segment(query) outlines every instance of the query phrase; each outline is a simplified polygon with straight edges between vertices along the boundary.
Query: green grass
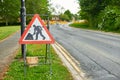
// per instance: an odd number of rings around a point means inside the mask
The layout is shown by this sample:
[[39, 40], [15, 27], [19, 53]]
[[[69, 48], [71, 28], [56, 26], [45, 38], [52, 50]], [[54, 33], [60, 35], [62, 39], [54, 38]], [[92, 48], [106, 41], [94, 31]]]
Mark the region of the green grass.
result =
[[0, 40], [2, 40], [6, 38], [18, 30], [20, 30], [20, 27], [18, 26], [2, 26], [4, 27], [0, 27]]
[[117, 31], [110, 29], [112, 30], [108, 29], [100, 29], [97, 27], [89, 27], [89, 24], [87, 23], [71, 23], [73, 24], [69, 24], [69, 26], [77, 28], [87, 29], [92, 30], [99, 30], [107, 32], [120, 33], [119, 29], [118, 31]]
[[[50, 75], [50, 65], [48, 64], [44, 65], [42, 64], [38, 66], [30, 67], [27, 66], [26, 69], [26, 77], [24, 77], [24, 64], [22, 59], [21, 61], [21, 57], [20, 53], [21, 54], [19, 50], [19, 54], [16, 57], [15, 59], [10, 66], [9, 69], [4, 78], [4, 80], [73, 80], [72, 76], [71, 75], [65, 66], [63, 66], [63, 64], [52, 48], [50, 49], [51, 55], [52, 60], [51, 58], [52, 66], [51, 64], [52, 70], [52, 75]], [[45, 47], [47, 46], [43, 45], [27, 45], [27, 56], [41, 56], [45, 55]], [[44, 58], [40, 58], [39, 60], [40, 64], [42, 61], [42, 63], [44, 62]]]
[[69, 26], [77, 28], [87, 29], [94, 30], [100, 30], [96, 27], [90, 27], [88, 22], [76, 22], [69, 25]]
[[88, 23], [73, 23], [68, 26], [79, 28], [88, 28]]

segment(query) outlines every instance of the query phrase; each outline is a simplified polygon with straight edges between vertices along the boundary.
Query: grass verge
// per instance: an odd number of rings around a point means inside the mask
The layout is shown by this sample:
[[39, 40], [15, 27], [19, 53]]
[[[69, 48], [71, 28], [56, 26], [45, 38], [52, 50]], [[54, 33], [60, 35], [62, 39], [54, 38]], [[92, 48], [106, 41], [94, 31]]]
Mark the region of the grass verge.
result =
[[108, 32], [119, 33], [120, 33], [120, 31], [116, 31], [107, 29], [105, 30], [106, 29], [101, 29], [97, 27], [89, 27], [89, 24], [85, 22], [84, 23], [76, 22], [78, 23], [74, 22], [76, 23], [69, 24], [69, 26], [77, 28], [81, 28], [85, 29], [96, 30]]
[[80, 22], [75, 22], [69, 25], [69, 26], [79, 28], [85, 28], [85, 29], [89, 27], [88, 21], [85, 20]]
[[20, 27], [18, 26], [2, 26], [4, 27], [0, 27], [0, 40], [2, 40], [9, 36], [18, 30], [20, 30]]
[[[4, 78], [4, 80], [73, 80], [72, 76], [71, 75], [67, 69], [60, 60], [52, 48], [50, 50], [51, 54], [51, 58], [52, 62], [51, 66], [52, 68], [52, 75], [50, 75], [50, 66], [49, 64], [43, 65], [43, 64], [36, 66], [32, 67], [28, 67], [27, 65], [26, 70], [26, 78], [24, 75], [24, 63], [22, 59], [21, 61], [21, 52], [20, 50], [18, 54], [10, 66], [8, 72], [6, 72], [6, 74]], [[45, 54], [45, 50], [46, 52], [45, 47], [47, 46], [43, 45], [27, 45], [27, 56], [44, 56]], [[44, 59], [40, 58], [39, 61], [40, 62], [44, 61]]]
[[77, 23], [73, 23], [68, 26], [79, 28], [87, 28], [89, 26], [86, 24]]

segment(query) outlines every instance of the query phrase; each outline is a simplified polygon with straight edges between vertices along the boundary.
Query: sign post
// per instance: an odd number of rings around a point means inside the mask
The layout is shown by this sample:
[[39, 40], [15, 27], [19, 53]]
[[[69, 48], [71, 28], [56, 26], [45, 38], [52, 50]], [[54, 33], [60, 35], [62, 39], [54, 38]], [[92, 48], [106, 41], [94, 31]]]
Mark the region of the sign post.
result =
[[[30, 22], [27, 26], [22, 35], [19, 41], [20, 44], [46, 44], [46, 50], [45, 59], [45, 63], [47, 63], [47, 58], [50, 60], [48, 60], [50, 64], [50, 76], [52, 74], [51, 61], [50, 57], [51, 59], [50, 49], [50, 44], [54, 43], [55, 41], [49, 31], [49, 18], [48, 16], [47, 27], [46, 26], [43, 21], [40, 17], [39, 14], [35, 14]], [[24, 65], [25, 67], [26, 65], [26, 52], [24, 55]], [[24, 66], [24, 70], [25, 76], [26, 74], [26, 69]]]
[[[21, 0], [21, 11], [20, 9], [21, 15], [20, 13], [21, 19], [21, 37], [25, 29], [26, 23], [26, 11], [25, 4], [25, 0]], [[22, 56], [24, 59], [24, 66], [26, 65], [26, 45], [25, 44], [21, 44], [21, 48]], [[26, 75], [26, 71], [25, 67], [24, 68], [24, 75]]]
[[[46, 49], [45, 60], [45, 64], [47, 61], [47, 54], [50, 52], [48, 50], [50, 49], [48, 49], [50, 45], [48, 44], [46, 44]], [[49, 16], [47, 19], [47, 28], [49, 31]]]
[[[26, 11], [25, 4], [25, 0], [21, 0], [21, 37], [25, 29], [26, 23]], [[24, 57], [25, 51], [25, 44], [22, 44], [21, 47], [22, 53], [22, 57]]]
[[[46, 48], [45, 59], [45, 63], [47, 63], [47, 59], [49, 56], [49, 60], [50, 70], [50, 75], [52, 75], [52, 70], [51, 63], [51, 59], [50, 48], [50, 44], [46, 44]], [[49, 15], [47, 18], [47, 28], [49, 31]]]

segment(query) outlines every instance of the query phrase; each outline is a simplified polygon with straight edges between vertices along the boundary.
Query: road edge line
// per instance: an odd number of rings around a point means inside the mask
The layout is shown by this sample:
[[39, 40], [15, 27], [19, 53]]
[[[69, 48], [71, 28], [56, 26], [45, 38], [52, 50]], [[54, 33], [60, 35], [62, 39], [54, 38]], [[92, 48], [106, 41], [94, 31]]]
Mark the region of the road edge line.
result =
[[72, 74], [72, 75], [74, 79], [75, 80], [86, 80], [84, 77], [85, 75], [86, 74], [81, 71], [79, 65], [78, 67], [79, 63], [79, 62], [72, 57], [67, 50], [66, 50], [58, 43], [56, 41], [54, 45], [53, 43], [52, 46], [58, 55], [61, 59], [64, 64]]

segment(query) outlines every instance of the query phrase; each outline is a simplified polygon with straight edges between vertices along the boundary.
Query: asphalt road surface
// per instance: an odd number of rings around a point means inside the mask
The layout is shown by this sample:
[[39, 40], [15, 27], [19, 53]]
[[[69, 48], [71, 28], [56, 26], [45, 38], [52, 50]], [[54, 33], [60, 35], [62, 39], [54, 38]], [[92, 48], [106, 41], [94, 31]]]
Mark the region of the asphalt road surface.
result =
[[79, 65], [82, 70], [85, 74], [84, 78], [85, 77], [89, 80], [120, 80], [120, 35], [116, 34], [107, 33], [94, 31], [80, 29], [69, 27], [67, 26], [69, 25], [51, 25], [50, 31], [57, 42], [61, 44], [77, 61], [79, 61], [80, 64]]

